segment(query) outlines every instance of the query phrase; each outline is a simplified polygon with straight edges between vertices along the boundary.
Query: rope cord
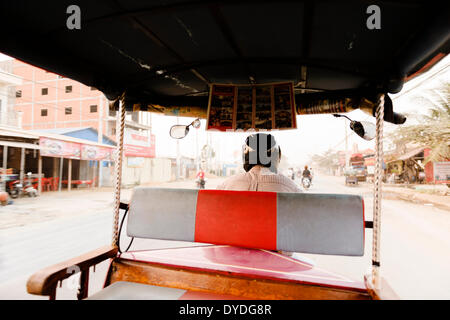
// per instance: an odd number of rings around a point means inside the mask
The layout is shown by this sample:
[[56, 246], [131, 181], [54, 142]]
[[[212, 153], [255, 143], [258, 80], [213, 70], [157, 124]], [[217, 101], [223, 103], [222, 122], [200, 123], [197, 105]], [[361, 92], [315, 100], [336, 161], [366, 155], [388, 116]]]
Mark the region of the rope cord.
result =
[[[127, 208], [122, 218], [119, 229], [118, 234], [117, 246], [119, 253], [122, 253], [120, 246], [121, 231], [123, 226], [124, 221], [127, 215], [129, 209]], [[134, 238], [133, 236], [128, 246], [124, 252], [127, 252], [130, 248], [134, 240]]]
[[374, 185], [373, 208], [373, 234], [372, 257], [372, 279], [374, 288], [379, 288], [380, 248], [380, 237], [381, 215], [382, 184], [383, 174], [383, 130], [384, 108], [384, 94], [380, 96], [379, 104], [376, 109], [375, 118], [376, 116], [376, 128], [375, 165], [375, 178]]
[[119, 215], [120, 203], [121, 185], [121, 181], [123, 153], [124, 128], [125, 126], [125, 107], [122, 99], [119, 105], [119, 111], [117, 115], [118, 117], [120, 114], [120, 122], [116, 126], [120, 127], [115, 131], [118, 135], [118, 146], [116, 150], [115, 159], [115, 200], [114, 209], [113, 226], [113, 230], [112, 245], [117, 247], [118, 239], [118, 233]]

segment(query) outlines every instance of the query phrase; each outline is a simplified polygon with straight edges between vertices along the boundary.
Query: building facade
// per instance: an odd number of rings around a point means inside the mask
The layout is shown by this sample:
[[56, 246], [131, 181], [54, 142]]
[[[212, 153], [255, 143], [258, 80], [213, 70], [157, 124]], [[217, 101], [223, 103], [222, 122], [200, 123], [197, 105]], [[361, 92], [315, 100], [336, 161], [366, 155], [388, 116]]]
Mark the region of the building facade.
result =
[[7, 126], [16, 127], [20, 124], [21, 118], [20, 120], [21, 114], [14, 111], [15, 99], [16, 87], [22, 85], [22, 78], [18, 76], [13, 74], [13, 60], [0, 62], [0, 125]]
[[[63, 142], [71, 137], [87, 143], [110, 144], [106, 139], [116, 143], [116, 111], [110, 111], [108, 99], [98, 90], [75, 81], [27, 64], [18, 60], [9, 60], [0, 63], [0, 98], [3, 106], [9, 106], [0, 109], [3, 121], [8, 120], [15, 129], [45, 137], [56, 134]], [[147, 112], [127, 112], [125, 122], [123, 178], [122, 183], [127, 186], [171, 181], [171, 160], [166, 158], [156, 158], [155, 147], [155, 137], [151, 132], [151, 114]], [[53, 155], [53, 159], [47, 155], [27, 150], [19, 153], [12, 149], [9, 155], [5, 154], [4, 166], [6, 171], [8, 164], [16, 166], [12, 169], [18, 172], [42, 172], [44, 179], [63, 181], [69, 180], [76, 181], [93, 181], [92, 185], [111, 186], [113, 162], [99, 159], [90, 161], [63, 155]], [[16, 164], [13, 157], [16, 153], [24, 158]], [[38, 156], [41, 164], [41, 169], [37, 170]], [[71, 187], [64, 184], [58, 188]], [[1, 82], [6, 76], [8, 81]]]
[[[78, 82], [30, 65], [18, 60], [13, 60], [12, 73], [22, 79], [22, 84], [16, 86], [15, 93], [15, 111], [22, 114], [21, 128], [28, 130], [56, 129], [65, 128], [81, 128], [90, 127], [115, 140], [116, 130], [116, 113], [109, 110], [108, 101], [101, 91], [95, 88], [86, 86]], [[143, 112], [127, 113], [126, 120], [126, 127], [150, 135], [151, 125], [151, 117]]]

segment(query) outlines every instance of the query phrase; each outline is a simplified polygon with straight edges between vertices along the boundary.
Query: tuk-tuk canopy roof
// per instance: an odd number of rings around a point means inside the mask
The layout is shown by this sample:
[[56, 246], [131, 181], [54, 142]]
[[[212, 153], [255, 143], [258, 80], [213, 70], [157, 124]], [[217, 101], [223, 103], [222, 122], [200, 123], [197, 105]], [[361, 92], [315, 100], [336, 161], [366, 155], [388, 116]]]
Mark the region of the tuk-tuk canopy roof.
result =
[[[16, 1], [0, 2], [0, 27], [3, 31], [0, 43], [0, 51], [29, 63], [102, 90], [110, 100], [117, 99], [124, 91], [136, 103], [162, 105], [185, 105], [206, 107], [210, 83], [230, 83], [243, 84], [291, 81], [299, 88], [307, 88], [306, 92], [313, 91], [369, 88], [381, 92], [399, 92], [404, 80], [434, 63], [449, 51], [449, 6], [444, 2], [431, 4], [426, 1], [375, 1], [380, 9], [381, 29], [368, 29], [367, 21], [374, 11], [366, 12], [373, 1], [232, 1], [129, 0], [103, 1], [72, 0], [46, 1]], [[67, 8], [74, 3], [81, 9], [81, 29], [69, 30], [66, 24], [73, 11], [67, 12]]]

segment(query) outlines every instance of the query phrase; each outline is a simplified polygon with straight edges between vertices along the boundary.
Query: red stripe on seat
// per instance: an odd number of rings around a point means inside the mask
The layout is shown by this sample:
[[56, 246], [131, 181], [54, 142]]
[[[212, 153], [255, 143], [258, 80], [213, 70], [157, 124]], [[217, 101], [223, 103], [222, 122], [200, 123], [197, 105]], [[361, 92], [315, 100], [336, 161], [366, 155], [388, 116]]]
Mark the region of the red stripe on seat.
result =
[[200, 190], [198, 194], [196, 211], [195, 234], [195, 241], [216, 244], [225, 244], [243, 247], [276, 250], [277, 208], [277, 200], [276, 193], [268, 192], [255, 192], [253, 191], [243, 192], [216, 190]]

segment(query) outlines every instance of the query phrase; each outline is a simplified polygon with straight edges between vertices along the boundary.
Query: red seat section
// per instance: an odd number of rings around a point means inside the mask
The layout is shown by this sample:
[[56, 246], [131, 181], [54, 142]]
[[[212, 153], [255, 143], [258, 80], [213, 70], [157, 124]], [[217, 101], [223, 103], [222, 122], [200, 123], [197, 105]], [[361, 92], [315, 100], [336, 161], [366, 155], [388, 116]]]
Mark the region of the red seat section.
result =
[[195, 227], [195, 241], [199, 242], [219, 244], [226, 244], [244, 247], [276, 250], [277, 232], [277, 204], [276, 193], [268, 192], [227, 192], [215, 190], [201, 190], [198, 195], [197, 201]]

